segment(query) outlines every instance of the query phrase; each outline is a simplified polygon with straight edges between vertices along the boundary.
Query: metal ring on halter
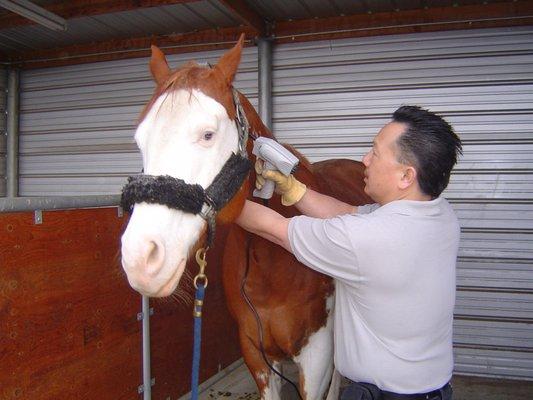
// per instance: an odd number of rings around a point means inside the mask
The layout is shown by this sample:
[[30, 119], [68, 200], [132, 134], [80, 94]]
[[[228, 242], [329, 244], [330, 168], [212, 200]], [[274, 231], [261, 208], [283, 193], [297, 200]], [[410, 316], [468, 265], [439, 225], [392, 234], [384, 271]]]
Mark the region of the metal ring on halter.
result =
[[204, 202], [202, 206], [202, 208], [199, 215], [205, 220], [207, 220], [212, 217], [215, 216], [216, 212], [215, 205], [214, 201], [205, 193], [204, 194]]
[[193, 281], [193, 286], [194, 284], [195, 289], [198, 289], [198, 283], [197, 283], [199, 279], [203, 279], [204, 280], [203, 285], [205, 289], [208, 285], [208, 279], [206, 275], [204, 274], [199, 274], [197, 275], [196, 275]]

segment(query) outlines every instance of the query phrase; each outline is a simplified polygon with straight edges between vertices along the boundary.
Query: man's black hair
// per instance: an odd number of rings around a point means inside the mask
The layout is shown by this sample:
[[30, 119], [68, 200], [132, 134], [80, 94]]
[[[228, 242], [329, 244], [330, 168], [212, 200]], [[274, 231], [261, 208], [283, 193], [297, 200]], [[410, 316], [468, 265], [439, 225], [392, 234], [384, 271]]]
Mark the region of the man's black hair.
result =
[[398, 161], [404, 164], [412, 165], [417, 171], [418, 182], [422, 191], [433, 198], [437, 198], [448, 185], [451, 171], [457, 160], [458, 155], [462, 153], [461, 141], [449, 123], [440, 116], [416, 106], [402, 106], [393, 113], [393, 122], [404, 123], [407, 127], [397, 141], [399, 151]]

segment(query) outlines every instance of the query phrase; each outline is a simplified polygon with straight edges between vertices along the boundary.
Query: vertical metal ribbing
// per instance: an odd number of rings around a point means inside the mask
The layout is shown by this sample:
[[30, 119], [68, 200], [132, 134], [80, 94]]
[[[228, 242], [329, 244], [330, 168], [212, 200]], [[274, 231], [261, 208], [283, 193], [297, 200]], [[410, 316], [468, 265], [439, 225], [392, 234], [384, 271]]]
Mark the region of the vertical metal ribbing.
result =
[[272, 41], [268, 38], [262, 38], [258, 40], [258, 68], [259, 90], [259, 114], [262, 120], [267, 127], [272, 131]]
[[0, 115], [0, 146], [3, 150], [4, 153], [0, 156], [0, 163], [1, 161], [0, 170], [0, 197], [6, 197], [6, 155], [7, 143], [6, 139], [7, 133], [7, 67], [0, 66], [0, 111], [3, 115]]
[[8, 73], [7, 113], [7, 143], [6, 166], [6, 172], [7, 182], [6, 191], [7, 197], [17, 197], [19, 188], [18, 181], [18, 160], [19, 138], [18, 140], [19, 132], [19, 70], [10, 69]]
[[149, 297], [142, 295], [142, 313], [143, 317], [142, 322], [142, 341], [143, 363], [143, 400], [151, 400], [151, 364], [150, 341], [150, 314]]

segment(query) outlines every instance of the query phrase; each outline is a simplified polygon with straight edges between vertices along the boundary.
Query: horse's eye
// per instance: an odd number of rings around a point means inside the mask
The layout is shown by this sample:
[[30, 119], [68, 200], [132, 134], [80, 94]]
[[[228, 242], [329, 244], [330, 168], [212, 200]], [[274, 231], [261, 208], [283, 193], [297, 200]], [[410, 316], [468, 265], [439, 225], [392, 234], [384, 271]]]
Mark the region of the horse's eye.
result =
[[214, 135], [214, 133], [210, 131], [208, 131], [204, 133], [204, 140], [208, 141], [212, 139]]

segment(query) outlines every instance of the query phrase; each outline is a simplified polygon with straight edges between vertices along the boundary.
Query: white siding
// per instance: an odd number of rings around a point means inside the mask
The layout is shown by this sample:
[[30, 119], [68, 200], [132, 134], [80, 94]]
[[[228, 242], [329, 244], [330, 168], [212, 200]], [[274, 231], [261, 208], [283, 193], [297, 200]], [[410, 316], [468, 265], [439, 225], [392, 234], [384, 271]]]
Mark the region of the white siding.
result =
[[401, 104], [416, 104], [441, 114], [453, 125], [464, 142], [464, 154], [453, 174], [445, 196], [451, 200], [461, 222], [462, 234], [458, 266], [458, 286], [455, 327], [456, 372], [461, 373], [528, 379], [533, 379], [533, 216], [533, 27], [461, 31], [362, 38], [292, 44], [275, 47], [273, 65], [274, 131], [279, 139], [293, 144], [313, 161], [341, 157], [360, 160], [370, 147], [372, 139]]

